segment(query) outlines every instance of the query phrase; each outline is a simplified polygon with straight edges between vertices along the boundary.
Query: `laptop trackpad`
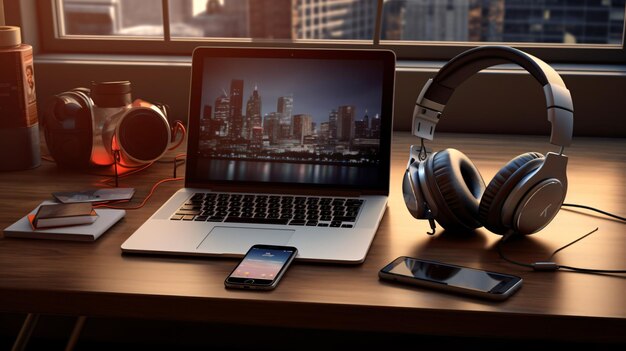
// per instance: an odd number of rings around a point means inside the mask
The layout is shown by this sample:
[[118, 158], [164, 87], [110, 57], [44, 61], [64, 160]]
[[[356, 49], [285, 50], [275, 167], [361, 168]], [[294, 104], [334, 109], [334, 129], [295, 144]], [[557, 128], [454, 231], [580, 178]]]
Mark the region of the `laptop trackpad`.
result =
[[245, 254], [251, 246], [258, 244], [281, 245], [286, 245], [289, 241], [295, 230], [284, 229], [250, 228], [224, 227], [216, 226], [211, 231], [203, 240], [198, 247], [197, 250], [201, 252], [220, 253], [227, 254], [231, 253], [236, 254]]

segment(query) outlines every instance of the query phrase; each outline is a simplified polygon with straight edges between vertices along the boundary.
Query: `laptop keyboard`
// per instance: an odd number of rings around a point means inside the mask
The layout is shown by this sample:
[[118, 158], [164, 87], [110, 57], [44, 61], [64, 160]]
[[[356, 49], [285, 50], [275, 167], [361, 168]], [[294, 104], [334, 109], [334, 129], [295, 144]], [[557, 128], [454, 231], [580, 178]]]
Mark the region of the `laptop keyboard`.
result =
[[196, 193], [177, 210], [170, 220], [217, 222], [234, 223], [275, 224], [281, 225], [352, 228], [358, 216], [364, 200], [353, 198], [312, 197], [300, 196], [272, 195], [237, 194], [226, 193]]

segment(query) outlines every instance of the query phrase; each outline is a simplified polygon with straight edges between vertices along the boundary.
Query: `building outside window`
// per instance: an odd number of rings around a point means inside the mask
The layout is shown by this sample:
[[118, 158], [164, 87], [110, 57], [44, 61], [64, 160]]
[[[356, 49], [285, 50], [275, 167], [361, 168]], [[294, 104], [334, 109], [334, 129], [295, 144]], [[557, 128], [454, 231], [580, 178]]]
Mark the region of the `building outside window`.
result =
[[[383, 24], [381, 40], [506, 42], [621, 44], [624, 24], [624, 0], [576, 1], [522, 0], [387, 0], [383, 2]], [[169, 19], [173, 37], [197, 37], [291, 39], [371, 39], [375, 28], [377, 2], [369, 0], [184, 0], [169, 0]], [[114, 35], [163, 36], [163, 19], [160, 0], [61, 0], [60, 7], [63, 18], [63, 34], [68, 35]]]

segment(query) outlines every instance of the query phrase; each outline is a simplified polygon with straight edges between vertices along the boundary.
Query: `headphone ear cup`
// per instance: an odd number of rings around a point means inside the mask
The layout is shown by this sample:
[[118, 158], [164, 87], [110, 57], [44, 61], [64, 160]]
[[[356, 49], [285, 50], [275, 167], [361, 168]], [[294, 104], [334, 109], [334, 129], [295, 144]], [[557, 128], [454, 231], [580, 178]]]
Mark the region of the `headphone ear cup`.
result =
[[528, 152], [520, 155], [512, 159], [502, 168], [498, 172], [489, 183], [482, 197], [479, 208], [478, 217], [484, 226], [493, 233], [503, 234], [510, 229], [509, 224], [502, 222], [502, 210], [505, 202], [510, 193], [515, 187], [525, 176], [539, 168], [543, 164], [544, 158], [542, 154], [535, 152]]
[[84, 94], [73, 90], [68, 92], [62, 93], [54, 97], [48, 104], [45, 110], [42, 123], [44, 130], [45, 140], [50, 153], [56, 161], [58, 165], [72, 168], [88, 166], [91, 154], [92, 143], [91, 116], [90, 101], [88, 96]]
[[420, 161], [412, 160], [405, 172], [402, 185], [403, 198], [408, 210], [414, 218], [421, 219], [427, 218], [426, 215], [426, 210], [424, 206], [424, 197], [420, 188], [418, 170]]
[[485, 189], [485, 184], [478, 170], [467, 156], [458, 150], [454, 149], [447, 149], [429, 156], [425, 165], [426, 185], [431, 196], [435, 202], [437, 211], [435, 219], [446, 229], [452, 229], [457, 228], [471, 230], [482, 226], [481, 222], [477, 220], [479, 201]]

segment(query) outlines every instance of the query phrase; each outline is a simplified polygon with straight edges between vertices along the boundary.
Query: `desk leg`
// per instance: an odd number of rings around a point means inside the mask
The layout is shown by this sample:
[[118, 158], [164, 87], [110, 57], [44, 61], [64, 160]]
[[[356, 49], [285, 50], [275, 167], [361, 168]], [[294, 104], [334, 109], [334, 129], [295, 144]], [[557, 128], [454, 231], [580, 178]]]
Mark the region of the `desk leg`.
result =
[[72, 351], [77, 343], [86, 320], [86, 316], [79, 316], [76, 322], [70, 337], [66, 346], [65, 351]]
[[28, 342], [35, 328], [38, 321], [40, 315], [35, 313], [28, 313], [20, 331], [12, 347], [12, 351], [22, 351], [25, 349]]

